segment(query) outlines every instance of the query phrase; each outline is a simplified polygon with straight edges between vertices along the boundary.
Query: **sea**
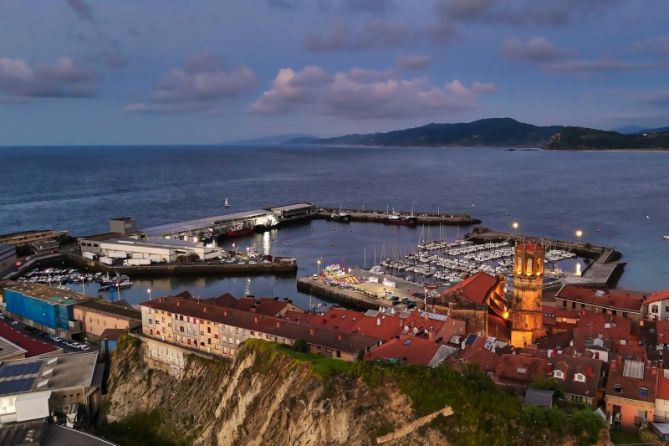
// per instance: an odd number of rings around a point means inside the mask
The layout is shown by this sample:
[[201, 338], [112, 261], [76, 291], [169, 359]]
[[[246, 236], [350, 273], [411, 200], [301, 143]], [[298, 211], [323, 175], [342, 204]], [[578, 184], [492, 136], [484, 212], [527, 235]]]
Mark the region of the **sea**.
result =
[[[518, 233], [575, 241], [577, 229], [583, 231], [582, 241], [618, 248], [627, 264], [619, 286], [646, 291], [669, 288], [669, 243], [662, 236], [669, 233], [669, 152], [508, 150], [496, 148], [402, 148], [282, 146], [192, 146], [52, 147], [0, 147], [0, 233], [42, 228], [65, 229], [73, 236], [108, 232], [108, 219], [124, 215], [135, 218], [140, 227], [298, 202], [310, 202], [325, 206], [467, 213], [482, 220], [484, 226], [509, 232], [514, 221], [519, 223]], [[235, 240], [238, 249], [254, 246], [258, 251], [297, 258], [300, 276], [316, 273], [318, 258], [323, 265], [370, 266], [382, 257], [408, 253], [419, 241], [421, 229], [366, 223], [337, 223], [317, 220]], [[204, 299], [222, 294], [286, 297], [305, 307], [311, 298], [298, 292], [293, 277], [251, 276], [227, 278], [206, 277], [135, 280], [134, 286], [115, 297], [138, 303], [152, 297], [188, 290]], [[462, 236], [472, 227], [447, 227], [442, 235], [452, 240]], [[438, 238], [439, 228], [433, 228], [432, 238]], [[227, 197], [232, 207], [222, 207]]]

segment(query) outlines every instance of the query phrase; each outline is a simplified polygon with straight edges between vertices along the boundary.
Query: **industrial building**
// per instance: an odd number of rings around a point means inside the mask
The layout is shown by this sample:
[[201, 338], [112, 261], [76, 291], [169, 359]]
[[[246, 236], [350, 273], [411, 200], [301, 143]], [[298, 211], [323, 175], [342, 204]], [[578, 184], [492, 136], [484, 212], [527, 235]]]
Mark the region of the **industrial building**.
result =
[[60, 241], [67, 236], [67, 231], [55, 230], [32, 230], [0, 235], [0, 245], [5, 244], [11, 245], [15, 247], [28, 247], [35, 254], [47, 252], [56, 249], [60, 246]]
[[75, 304], [73, 312], [74, 319], [81, 322], [83, 331], [88, 339], [97, 341], [103, 337], [103, 333], [108, 330], [120, 330], [127, 331], [135, 328], [141, 326], [141, 315], [140, 311], [113, 303], [106, 302], [102, 300], [91, 300], [86, 301]]
[[12, 317], [19, 320], [26, 325], [32, 326], [42, 331], [58, 335], [67, 338], [71, 338], [82, 332], [81, 324], [74, 319], [73, 310], [75, 304], [90, 299], [90, 297], [73, 291], [53, 288], [41, 284], [12, 283], [5, 286], [4, 290], [3, 303], [5, 312]]
[[44, 419], [55, 413], [62, 416], [69, 412], [72, 417], [75, 413], [80, 420], [89, 421], [97, 407], [103, 370], [97, 366], [97, 352], [84, 353], [61, 354], [54, 356], [1, 362], [0, 367], [0, 424]]
[[142, 229], [141, 232], [146, 237], [151, 238], [156, 237], [169, 238], [196, 237], [200, 234], [206, 233], [211, 234], [222, 234], [229, 230], [237, 229], [241, 226], [242, 227], [252, 228], [258, 226], [272, 227], [278, 225], [278, 220], [276, 216], [273, 212], [264, 210], [247, 211], [179, 222], [155, 226]]
[[267, 209], [276, 215], [280, 223], [290, 221], [310, 218], [316, 214], [317, 210], [316, 206], [310, 203], [296, 203], [288, 205], [273, 207]]
[[0, 244], [0, 278], [12, 271], [15, 267], [17, 259], [16, 250], [13, 245], [5, 244]]
[[[140, 240], [129, 238], [116, 238], [97, 242], [97, 254], [99, 258], [120, 259], [121, 264], [130, 265], [137, 265], [155, 263], [171, 263], [176, 262], [182, 258], [191, 258], [196, 255], [199, 260], [208, 260], [221, 258], [223, 254], [222, 248], [207, 246], [203, 243], [183, 240], [159, 239], [144, 239]], [[82, 240], [80, 244], [83, 253], [93, 251], [87, 251], [88, 246], [83, 244], [90, 242]]]

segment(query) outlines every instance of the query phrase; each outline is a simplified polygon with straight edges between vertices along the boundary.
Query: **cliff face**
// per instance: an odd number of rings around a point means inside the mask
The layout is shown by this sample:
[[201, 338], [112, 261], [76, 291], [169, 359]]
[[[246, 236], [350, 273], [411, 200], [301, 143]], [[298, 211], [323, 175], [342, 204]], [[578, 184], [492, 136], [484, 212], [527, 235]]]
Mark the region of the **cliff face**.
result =
[[[119, 350], [112, 363], [106, 405], [106, 420], [110, 422], [126, 420], [138, 413], [158, 413], [155, 427], [164, 439], [181, 439], [183, 444], [209, 445], [376, 445], [376, 437], [415, 420], [410, 401], [398, 389], [386, 386], [371, 388], [361, 381], [338, 377], [321, 378], [315, 375], [307, 364], [294, 361], [288, 356], [253, 348], [243, 349], [239, 356], [231, 363], [192, 357], [180, 378], [149, 368], [143, 359], [142, 346], [131, 344]], [[439, 432], [430, 428], [423, 428], [389, 444], [448, 444]]]

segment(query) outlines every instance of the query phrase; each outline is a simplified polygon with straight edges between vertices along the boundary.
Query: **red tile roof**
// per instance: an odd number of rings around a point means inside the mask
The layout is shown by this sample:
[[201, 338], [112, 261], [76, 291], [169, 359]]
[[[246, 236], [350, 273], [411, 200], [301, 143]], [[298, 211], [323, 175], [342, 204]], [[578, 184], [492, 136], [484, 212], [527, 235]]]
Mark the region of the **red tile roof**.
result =
[[669, 400], [669, 371], [662, 370], [664, 371], [658, 371], [658, 378], [656, 394], [656, 398], [665, 400]]
[[[662, 371], [653, 366], [648, 362], [624, 360], [621, 358], [615, 358], [610, 363], [606, 390], [607, 396], [620, 397], [640, 401], [648, 402], [654, 404], [658, 376], [662, 375]], [[629, 373], [625, 373], [626, 368], [630, 369], [635, 368], [642, 371], [639, 377], [635, 377]]]
[[60, 350], [59, 348], [52, 344], [36, 338], [24, 334], [16, 330], [4, 321], [0, 321], [0, 336], [26, 350], [26, 357], [32, 357]]
[[543, 320], [543, 325], [554, 326], [571, 320], [576, 321], [578, 318], [578, 311], [559, 308], [548, 306], [542, 306]]
[[528, 384], [537, 378], [546, 376], [548, 370], [546, 359], [516, 354], [504, 354], [497, 365], [495, 375], [501, 383], [524, 384]]
[[403, 335], [398, 339], [393, 339], [374, 349], [365, 355], [365, 359], [370, 360], [386, 359], [390, 360], [394, 359], [398, 360], [403, 364], [428, 366], [439, 349], [441, 345], [425, 339], [412, 336]]
[[[238, 299], [226, 292], [224, 295], [211, 299], [212, 303], [223, 307], [232, 308], [244, 311], [250, 311], [270, 316], [279, 316], [286, 308], [291, 303], [286, 300], [280, 300], [273, 298], [262, 298], [244, 297]], [[297, 307], [296, 307], [292, 311], [296, 311]]]
[[601, 338], [604, 342], [609, 343], [612, 350], [616, 352], [621, 340], [627, 341], [630, 338], [631, 328], [630, 320], [617, 315], [615, 316], [603, 313], [597, 313], [583, 310], [579, 317], [579, 321], [575, 330], [574, 329], [573, 344], [575, 350], [582, 353], [584, 351], [586, 340], [591, 340]]
[[470, 302], [480, 306], [484, 305], [490, 292], [499, 283], [497, 278], [483, 272], [478, 272], [446, 290], [441, 294], [440, 298], [446, 298], [453, 296], [464, 299]]
[[636, 312], [640, 312], [646, 297], [646, 293], [636, 291], [632, 291], [618, 288], [614, 289], [601, 289], [583, 286], [565, 285], [559, 291], [556, 296], [557, 298], [570, 300], [592, 305], [618, 309]]
[[656, 328], [657, 344], [669, 344], [669, 321], [663, 320], [658, 320], [655, 322]]
[[651, 303], [663, 300], [669, 299], [669, 289], [666, 290], [656, 291], [650, 294], [650, 295], [646, 301], [647, 303]]
[[463, 365], [469, 363], [474, 363], [478, 365], [481, 371], [486, 372], [494, 372], [501, 358], [502, 357], [485, 348], [485, 345], [487, 338], [483, 336], [479, 336], [472, 345], [466, 346], [465, 349], [448, 358], [448, 362], [455, 368], [459, 368]]
[[[562, 354], [554, 356], [548, 359], [548, 363], [552, 370], [560, 370], [565, 374], [562, 379], [557, 378], [563, 391], [573, 395], [580, 395], [586, 397], [596, 397], [597, 389], [601, 379], [602, 374], [603, 360], [581, 357], [571, 356]], [[585, 382], [575, 380], [575, 375], [579, 373], [585, 376]]]

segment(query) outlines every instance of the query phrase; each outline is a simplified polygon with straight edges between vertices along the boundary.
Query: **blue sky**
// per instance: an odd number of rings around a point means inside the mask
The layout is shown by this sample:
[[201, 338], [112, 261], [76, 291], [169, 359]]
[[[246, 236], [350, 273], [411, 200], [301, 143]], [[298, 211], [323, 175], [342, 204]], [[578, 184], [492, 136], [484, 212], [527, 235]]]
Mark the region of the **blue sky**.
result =
[[412, 0], [228, 0], [222, 1], [132, 0], [3, 0], [0, 11], [0, 145], [79, 144], [207, 144], [268, 135], [299, 132], [322, 136], [395, 129], [433, 122], [463, 122], [485, 117], [507, 116], [537, 124], [572, 124], [608, 129], [631, 123], [651, 127], [669, 125], [669, 2], [658, 0]]

